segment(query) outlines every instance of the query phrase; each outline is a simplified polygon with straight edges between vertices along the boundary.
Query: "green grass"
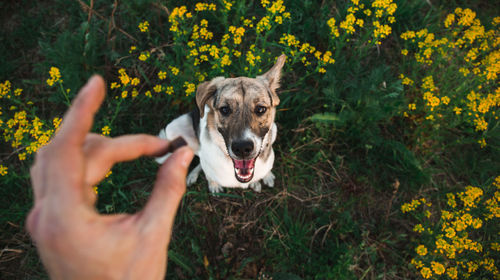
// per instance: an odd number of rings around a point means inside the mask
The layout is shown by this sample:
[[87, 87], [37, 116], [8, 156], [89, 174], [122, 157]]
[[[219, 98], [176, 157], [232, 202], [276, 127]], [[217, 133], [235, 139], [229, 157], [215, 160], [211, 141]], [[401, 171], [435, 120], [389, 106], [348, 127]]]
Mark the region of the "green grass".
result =
[[[278, 54], [291, 50], [277, 43], [283, 33], [295, 34], [302, 42], [309, 42], [322, 51], [333, 48], [335, 64], [325, 66], [326, 74], [320, 74], [298, 62], [285, 65], [280, 94], [281, 102], [277, 115], [279, 131], [275, 149], [276, 186], [258, 193], [248, 190], [227, 190], [224, 194], [210, 195], [203, 176], [187, 191], [179, 210], [170, 247], [167, 279], [323, 279], [410, 279], [421, 276], [409, 264], [419, 237], [412, 230], [415, 222], [400, 212], [401, 205], [416, 197], [426, 197], [437, 205], [446, 203], [445, 193], [462, 189], [467, 185], [483, 185], [500, 174], [498, 143], [482, 148], [473, 139], [475, 133], [461, 127], [443, 134], [433, 150], [416, 140], [418, 128], [401, 115], [407, 109], [410, 92], [397, 76], [404, 70], [423, 71], [413, 62], [405, 61], [400, 53], [404, 44], [399, 35], [407, 30], [427, 29], [439, 33], [445, 16], [457, 7], [474, 9], [486, 27], [498, 13], [489, 1], [445, 1], [429, 4], [425, 1], [399, 1], [391, 34], [378, 46], [368, 42], [371, 33], [362, 29], [349, 40], [331, 40], [326, 22], [330, 17], [345, 18], [348, 3], [344, 1], [290, 1], [284, 2], [293, 19], [276, 27], [263, 38], [248, 32], [246, 40], [257, 43], [255, 48], [266, 51], [251, 73], [270, 67]], [[96, 119], [95, 131], [99, 133], [104, 125], [112, 124], [112, 136], [133, 133], [155, 134], [171, 120], [194, 107], [193, 96], [162, 94], [149, 99], [142, 94], [159, 82], [156, 73], [170, 65], [180, 68], [181, 74], [170, 82], [180, 90], [184, 81], [199, 84], [194, 74], [198, 71], [207, 72], [207, 80], [222, 74], [207, 66], [194, 67], [193, 61], [185, 58], [185, 42], [172, 34], [166, 10], [170, 13], [185, 1], [120, 1], [116, 7], [109, 1], [95, 2], [91, 18], [85, 6], [95, 1], [27, 1], [0, 3], [0, 51], [1, 55], [0, 82], [10, 80], [14, 86], [23, 88], [23, 99], [33, 101], [34, 106], [23, 105], [43, 120], [61, 117], [66, 108], [65, 99], [57, 87], [51, 88], [45, 84], [50, 66], [58, 66], [71, 98], [91, 74], [100, 72], [110, 83], [118, 81], [118, 69], [124, 67], [131, 76], [141, 77], [140, 97], [123, 101], [119, 98], [121, 89], [111, 90]], [[24, 228], [24, 220], [33, 202], [28, 172], [32, 156], [21, 162], [11, 144], [0, 139], [0, 164], [9, 167], [9, 175], [0, 177], [0, 279], [30, 279], [47, 278], [34, 246]], [[135, 212], [143, 207], [151, 190], [158, 165], [151, 159], [143, 158], [137, 161], [115, 165], [111, 176], [100, 183], [97, 207], [101, 213]], [[238, 25], [240, 16], [261, 18], [265, 12], [258, 1], [236, 1], [230, 16], [206, 16], [214, 36], [220, 39], [229, 25]], [[143, 63], [128, 52], [132, 44], [143, 50], [155, 49], [153, 62]], [[245, 59], [235, 59], [222, 75], [231, 76], [247, 75]], [[147, 19], [155, 32], [141, 33], [136, 26]], [[4, 119], [13, 115], [5, 99], [0, 99]], [[498, 131], [493, 120], [489, 138], [498, 140]], [[245, 42], [240, 46], [244, 53], [250, 46]]]

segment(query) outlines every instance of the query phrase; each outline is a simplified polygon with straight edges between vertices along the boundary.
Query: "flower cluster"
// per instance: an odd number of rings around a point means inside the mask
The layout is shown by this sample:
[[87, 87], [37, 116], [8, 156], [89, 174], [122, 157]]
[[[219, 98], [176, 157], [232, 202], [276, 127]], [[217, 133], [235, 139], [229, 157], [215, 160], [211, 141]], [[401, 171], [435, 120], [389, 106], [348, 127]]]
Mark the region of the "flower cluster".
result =
[[269, 31], [272, 27], [272, 22], [276, 22], [278, 24], [282, 24], [284, 19], [289, 19], [291, 16], [290, 12], [285, 12], [286, 8], [283, 4], [283, 0], [279, 0], [275, 1], [271, 4], [268, 0], [262, 0], [261, 5], [265, 8], [267, 12], [265, 16], [257, 23], [256, 28], [257, 33], [261, 33], [265, 31]]
[[147, 21], [143, 21], [145, 22], [141, 22], [138, 26], [139, 30], [144, 33], [149, 31], [149, 22]]
[[[0, 128], [2, 132], [2, 138], [5, 143], [9, 143], [12, 148], [16, 149], [19, 160], [26, 160], [27, 156], [36, 152], [39, 148], [48, 143], [53, 134], [58, 128], [62, 120], [57, 117], [50, 122], [45, 122], [35, 115], [28, 109], [21, 109], [13, 104], [8, 112], [2, 112], [0, 106]], [[13, 96], [19, 96], [23, 89], [18, 89], [12, 90], [10, 81], [7, 80], [0, 84], [0, 98], [5, 97], [9, 99]], [[61, 81], [61, 76], [57, 68], [52, 67], [50, 71], [51, 78], [54, 82]], [[24, 106], [34, 104], [30, 101], [27, 101]]]
[[46, 82], [49, 86], [53, 86], [56, 82], [62, 83], [63, 82], [61, 78], [60, 70], [56, 67], [51, 67], [49, 73], [50, 77]]
[[322, 73], [326, 72], [325, 66], [333, 63], [334, 65], [335, 61], [332, 55], [331, 51], [322, 52], [312, 45], [308, 43], [301, 43], [294, 35], [290, 34], [283, 34], [279, 41], [280, 44], [285, 45], [291, 57], [298, 59], [306, 66], [312, 65], [312, 62], [315, 62], [316, 67], [316, 71]]
[[4, 176], [8, 174], [8, 167], [1, 165], [0, 166], [0, 176]]
[[360, 0], [351, 0], [350, 5], [347, 11], [348, 13], [344, 20], [340, 21], [337, 27], [335, 18], [330, 18], [327, 22], [332, 38], [338, 38], [341, 34], [339, 30], [344, 32], [344, 37], [347, 37], [355, 33], [362, 28], [366, 28], [371, 34], [372, 39], [370, 42], [377, 44], [381, 44], [381, 40], [388, 37], [391, 34], [392, 30], [391, 24], [395, 23], [395, 19], [394, 14], [398, 5], [391, 0], [377, 0], [364, 3], [360, 3]]
[[422, 222], [414, 226], [414, 231], [421, 236], [419, 244], [415, 248], [416, 256], [411, 260], [411, 264], [417, 269], [423, 278], [444, 279], [491, 278], [498, 278], [500, 274], [497, 265], [500, 247], [494, 240], [498, 240], [498, 232], [494, 228], [500, 217], [500, 176], [498, 176], [492, 184], [484, 188], [467, 186], [464, 191], [456, 193], [448, 193], [445, 207], [441, 209], [437, 219], [430, 219], [431, 215], [426, 215], [422, 218], [418, 212], [420, 206], [424, 204], [427, 208], [432, 205], [423, 203], [424, 198], [403, 204], [401, 208], [403, 213], [411, 213]]
[[[139, 91], [137, 87], [138, 86], [140, 85], [141, 81], [138, 77], [133, 77], [129, 76], [125, 68], [120, 68], [118, 71], [119, 77], [118, 75], [119, 81], [120, 82], [113, 82], [109, 85], [111, 90], [116, 89], [121, 89], [120, 95], [123, 100], [129, 96], [129, 90], [130, 92], [130, 97], [135, 98], [139, 95]], [[151, 97], [150, 92], [151, 91], [147, 91], [144, 93], [147, 97]]]
[[[427, 121], [442, 128], [472, 126], [479, 136], [478, 142], [483, 148], [486, 144], [487, 132], [491, 122], [498, 123], [498, 108], [500, 104], [500, 88], [497, 82], [498, 75], [500, 71], [499, 29], [486, 30], [472, 10], [457, 8], [454, 13], [448, 14], [443, 22], [445, 32], [439, 36], [424, 29], [416, 31], [407, 31], [400, 35], [405, 42], [407, 47], [401, 53], [408, 57], [410, 49], [414, 51], [414, 61], [425, 71], [412, 71], [413, 73], [426, 72], [427, 76], [421, 77], [413, 74], [413, 80], [403, 74], [401, 76], [403, 84], [410, 86], [418, 94], [412, 94], [409, 103], [416, 104], [416, 109], [402, 114], [419, 123]], [[433, 65], [446, 65], [445, 69]], [[499, 25], [494, 20], [493, 25]]]
[[185, 19], [192, 18], [192, 13], [188, 12], [186, 6], [180, 6], [182, 7], [177, 7], [170, 13], [169, 17], [169, 21], [171, 24], [170, 31], [174, 32], [176, 34], [182, 33], [179, 28], [179, 26]]

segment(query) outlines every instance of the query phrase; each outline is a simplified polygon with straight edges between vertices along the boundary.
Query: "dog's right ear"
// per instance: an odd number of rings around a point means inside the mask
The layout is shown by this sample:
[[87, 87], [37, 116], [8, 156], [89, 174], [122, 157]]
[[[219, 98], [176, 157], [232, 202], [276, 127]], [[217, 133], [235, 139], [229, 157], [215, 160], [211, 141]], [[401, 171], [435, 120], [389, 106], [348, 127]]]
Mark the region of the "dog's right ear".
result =
[[207, 82], [204, 82], [199, 85], [198, 86], [196, 92], [196, 103], [199, 109], [200, 113], [200, 118], [204, 118], [204, 111], [205, 105], [212, 96], [214, 96], [217, 91], [217, 83], [225, 79], [222, 77], [217, 77], [212, 80]]
[[211, 85], [211, 82], [203, 82], [202, 84], [198, 85], [196, 93], [196, 103], [199, 109], [200, 113], [200, 118], [203, 118], [205, 105], [210, 98], [214, 95], [217, 89], [215, 85]]

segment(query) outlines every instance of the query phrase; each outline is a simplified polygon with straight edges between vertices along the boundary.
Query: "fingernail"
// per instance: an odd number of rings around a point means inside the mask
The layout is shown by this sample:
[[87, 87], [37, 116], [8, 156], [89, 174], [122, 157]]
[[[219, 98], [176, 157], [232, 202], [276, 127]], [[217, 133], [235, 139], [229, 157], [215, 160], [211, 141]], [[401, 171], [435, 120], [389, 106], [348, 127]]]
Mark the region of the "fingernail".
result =
[[181, 137], [177, 137], [176, 139], [172, 140], [169, 144], [169, 146], [167, 150], [167, 153], [172, 153], [176, 150], [182, 147], [187, 145], [187, 142]]

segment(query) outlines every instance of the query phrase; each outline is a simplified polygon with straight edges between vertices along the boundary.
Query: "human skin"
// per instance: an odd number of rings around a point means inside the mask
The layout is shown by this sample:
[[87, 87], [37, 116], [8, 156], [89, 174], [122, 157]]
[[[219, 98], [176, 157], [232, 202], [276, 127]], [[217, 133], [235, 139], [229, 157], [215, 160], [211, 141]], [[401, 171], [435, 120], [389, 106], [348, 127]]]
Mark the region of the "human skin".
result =
[[153, 136], [145, 135], [130, 135], [112, 138], [90, 133], [94, 116], [98, 110], [105, 96], [105, 83], [101, 76], [93, 76], [81, 90], [65, 115], [60, 129], [50, 143], [40, 149], [36, 155], [35, 162], [31, 169], [31, 180], [34, 193], [34, 205], [26, 219], [26, 226], [36, 245], [42, 261], [52, 279], [163, 279], [167, 266], [167, 253], [176, 212], [186, 188], [185, 181], [188, 168], [194, 153], [186, 146], [177, 149], [159, 169], [151, 196], [143, 209], [135, 214], [100, 215], [95, 208], [96, 195], [91, 187], [104, 178], [107, 173], [115, 163], [132, 160], [142, 156], [158, 156], [169, 150], [169, 142]]

